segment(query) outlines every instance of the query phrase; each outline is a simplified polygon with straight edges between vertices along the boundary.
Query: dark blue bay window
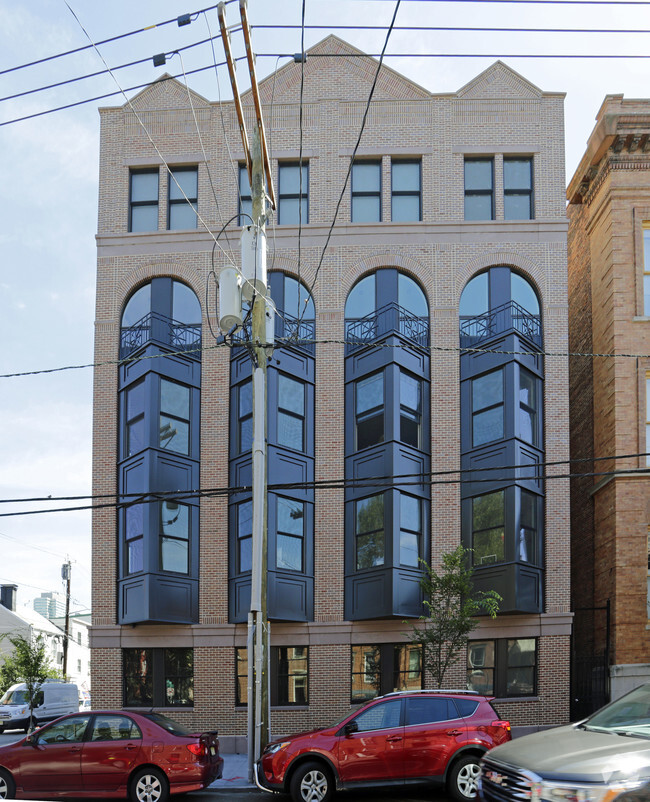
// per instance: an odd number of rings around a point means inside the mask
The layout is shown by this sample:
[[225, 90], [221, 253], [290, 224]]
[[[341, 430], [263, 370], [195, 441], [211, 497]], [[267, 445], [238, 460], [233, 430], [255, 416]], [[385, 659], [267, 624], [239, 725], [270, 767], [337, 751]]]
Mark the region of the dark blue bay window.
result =
[[[383, 268], [360, 279], [350, 292], [345, 307], [346, 345], [345, 382], [346, 404], [345, 437], [345, 615], [348, 620], [422, 615], [422, 598], [419, 583], [422, 573], [420, 561], [429, 559], [428, 526], [430, 505], [429, 338], [429, 313], [427, 300], [420, 286], [410, 277], [393, 268]], [[398, 476], [414, 476], [402, 486]], [[373, 486], [372, 477], [386, 477]]]
[[199, 474], [201, 309], [198, 299], [190, 288], [175, 279], [159, 277], [137, 289], [129, 298], [122, 314], [120, 351], [119, 388], [120, 436], [118, 462], [119, 503], [118, 510], [119, 554], [118, 609], [119, 623], [158, 622], [191, 623], [198, 621], [199, 528], [199, 498], [187, 494], [199, 485]]
[[464, 288], [460, 303], [460, 347], [479, 350], [461, 353], [461, 459], [464, 481], [461, 487], [463, 545], [472, 549], [475, 586], [479, 589], [496, 589], [504, 599], [500, 606], [500, 612], [543, 612], [543, 545], [544, 487], [537, 464], [544, 462], [542, 401], [544, 377], [540, 307], [536, 292], [528, 280], [506, 266], [496, 266], [473, 277]]
[[[276, 345], [273, 362], [267, 367], [267, 394], [268, 424], [267, 428], [268, 520], [268, 615], [271, 620], [306, 621], [313, 619], [314, 549], [314, 489], [273, 489], [274, 480], [286, 484], [312, 482], [314, 477], [314, 444], [315, 316], [313, 300], [305, 287], [294, 278], [279, 271], [269, 273], [271, 296], [279, 312], [276, 316]], [[252, 479], [253, 402], [250, 357], [245, 347], [234, 347], [231, 360], [230, 437], [230, 483], [232, 487], [250, 486]], [[229, 513], [230, 548], [229, 553], [229, 617], [232, 622], [246, 621], [250, 603], [252, 556], [252, 503], [250, 491], [233, 494], [230, 500]]]

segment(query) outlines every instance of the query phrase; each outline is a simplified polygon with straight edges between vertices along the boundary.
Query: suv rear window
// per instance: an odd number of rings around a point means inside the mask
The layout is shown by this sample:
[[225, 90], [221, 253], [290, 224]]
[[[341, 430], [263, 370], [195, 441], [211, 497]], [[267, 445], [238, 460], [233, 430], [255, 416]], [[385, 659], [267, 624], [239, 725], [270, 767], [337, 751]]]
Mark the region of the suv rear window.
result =
[[480, 701], [473, 699], [455, 698], [454, 701], [460, 713], [463, 718], [471, 717], [476, 711]]

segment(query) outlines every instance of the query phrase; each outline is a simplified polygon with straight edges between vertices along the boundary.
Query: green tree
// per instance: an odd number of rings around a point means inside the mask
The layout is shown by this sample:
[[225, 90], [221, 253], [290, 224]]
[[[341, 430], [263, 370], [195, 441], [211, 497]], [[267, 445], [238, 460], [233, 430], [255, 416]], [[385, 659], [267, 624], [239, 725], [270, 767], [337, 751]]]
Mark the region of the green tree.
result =
[[44, 640], [40, 635], [32, 641], [25, 638], [21, 635], [6, 635], [14, 650], [12, 654], [8, 655], [0, 669], [0, 679], [4, 682], [10, 680], [6, 687], [17, 682], [25, 682], [30, 709], [30, 721], [29, 728], [33, 729], [33, 711], [35, 704], [35, 698], [42, 684], [49, 678], [58, 676], [58, 672], [53, 668], [47, 655]]
[[420, 626], [411, 624], [412, 631], [407, 634], [412, 642], [421, 645], [424, 667], [431, 673], [438, 688], [442, 688], [445, 675], [449, 668], [457, 662], [467, 644], [469, 634], [477, 626], [476, 615], [486, 613], [495, 619], [502, 597], [495, 591], [475, 591], [472, 582], [472, 571], [469, 560], [471, 551], [460, 545], [454, 551], [442, 555], [442, 567], [439, 573], [425, 562], [421, 561], [425, 571], [421, 583], [427, 615], [420, 617]]

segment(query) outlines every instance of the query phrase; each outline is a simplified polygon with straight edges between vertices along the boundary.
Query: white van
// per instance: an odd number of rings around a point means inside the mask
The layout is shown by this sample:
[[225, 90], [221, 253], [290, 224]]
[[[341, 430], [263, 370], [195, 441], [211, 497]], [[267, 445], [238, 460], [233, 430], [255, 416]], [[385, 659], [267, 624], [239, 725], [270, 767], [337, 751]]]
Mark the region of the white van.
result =
[[[69, 713], [79, 712], [79, 693], [77, 685], [57, 680], [48, 680], [41, 685], [35, 696], [33, 714], [35, 727]], [[29, 727], [29, 699], [26, 684], [20, 683], [10, 687], [0, 699], [0, 731], [20, 729], [27, 731]]]

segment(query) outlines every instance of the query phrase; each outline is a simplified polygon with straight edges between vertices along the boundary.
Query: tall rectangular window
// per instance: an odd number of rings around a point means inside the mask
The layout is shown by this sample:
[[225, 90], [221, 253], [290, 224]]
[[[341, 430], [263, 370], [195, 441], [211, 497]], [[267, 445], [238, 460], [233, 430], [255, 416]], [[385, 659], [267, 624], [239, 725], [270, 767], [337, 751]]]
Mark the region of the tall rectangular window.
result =
[[355, 439], [356, 451], [379, 443], [384, 442], [384, 378], [383, 373], [378, 373], [358, 381], [355, 386]]
[[358, 223], [375, 222], [381, 222], [381, 161], [361, 161], [353, 163], [351, 178], [351, 220]]
[[376, 645], [355, 645], [351, 647], [351, 704], [367, 701], [383, 693], [406, 690], [418, 690], [423, 688], [422, 649], [420, 645], [408, 643], [384, 643]]
[[282, 497], [277, 497], [277, 538], [276, 542], [277, 554], [276, 564], [278, 569], [298, 571], [303, 571], [303, 555], [305, 504], [299, 501]]
[[302, 177], [299, 163], [293, 163], [279, 164], [278, 220], [279, 225], [296, 225], [308, 223], [309, 169], [308, 163], [302, 163]]
[[422, 527], [422, 503], [420, 499], [400, 493], [399, 497], [400, 501], [400, 564], [418, 568], [421, 555]]
[[490, 220], [494, 219], [494, 174], [492, 158], [466, 158], [464, 164], [465, 204], [465, 220], [475, 221]]
[[520, 514], [517, 559], [524, 562], [537, 563], [537, 541], [539, 528], [538, 521], [538, 497], [534, 494], [522, 489], [520, 491]]
[[190, 391], [189, 387], [161, 378], [160, 385], [160, 413], [159, 436], [159, 447], [166, 450], [188, 455], [190, 446]]
[[473, 380], [471, 384], [472, 402], [472, 446], [476, 447], [494, 441], [502, 439], [504, 435], [504, 403], [503, 370], [499, 369], [483, 375]]
[[235, 696], [235, 702], [236, 706], [243, 706], [247, 705], [248, 673], [248, 650], [244, 647], [237, 647], [235, 650], [235, 681], [236, 685]]
[[646, 317], [650, 317], [650, 222], [643, 223], [643, 313]]
[[393, 222], [422, 221], [421, 196], [421, 160], [392, 160], [391, 167], [391, 218]]
[[522, 220], [533, 219], [533, 158], [505, 157], [503, 163], [504, 205], [504, 220]]
[[252, 450], [253, 434], [253, 409], [252, 382], [248, 380], [237, 387], [237, 453], [241, 454]]
[[380, 647], [369, 645], [356, 645], [351, 648], [352, 665], [351, 670], [351, 703], [363, 702], [373, 698], [379, 694], [381, 665], [380, 660]]
[[239, 226], [246, 226], [252, 224], [252, 196], [249, 178], [248, 174], [248, 170], [245, 164], [239, 164]]
[[422, 394], [422, 382], [400, 370], [400, 441], [416, 448], [421, 448]]
[[398, 691], [405, 690], [417, 690], [422, 689], [422, 648], [420, 644], [395, 644], [393, 647], [393, 674], [394, 672], [393, 684], [394, 690]]
[[505, 558], [505, 491], [502, 490], [472, 498], [472, 558], [474, 565], [482, 565], [503, 562]]
[[170, 500], [159, 502], [160, 506], [160, 564], [161, 570], [187, 574], [189, 570], [190, 511], [189, 506]]
[[278, 374], [278, 407], [277, 420], [278, 432], [277, 436], [279, 445], [288, 447], [300, 451], [304, 451], [305, 407], [305, 386], [303, 382], [297, 381], [283, 374]]
[[304, 646], [296, 647], [277, 646], [271, 648], [271, 704], [275, 706], [308, 705], [308, 647]]
[[150, 168], [142, 170], [130, 170], [129, 224], [129, 232], [135, 232], [158, 231], [159, 173], [158, 168]]
[[521, 367], [519, 369], [519, 436], [525, 441], [534, 445], [538, 445], [538, 427], [537, 423], [538, 395], [537, 389], [538, 385], [538, 381], [535, 376]]
[[125, 553], [126, 559], [126, 573], [131, 574], [143, 571], [144, 567], [144, 504], [134, 504], [136, 505], [127, 506], [124, 510]]
[[140, 451], [146, 447], [145, 417], [144, 413], [145, 405], [145, 388], [144, 379], [129, 387], [126, 393], [126, 411], [125, 450], [125, 456], [129, 457]]
[[168, 230], [176, 230], [193, 229], [197, 228], [198, 182], [198, 167], [176, 167], [170, 169], [168, 184]]
[[384, 494], [378, 494], [355, 502], [356, 569], [360, 570], [384, 565]]
[[646, 423], [645, 428], [646, 436], [645, 441], [646, 461], [646, 465], [650, 467], [650, 373], [646, 373]]
[[236, 510], [237, 521], [236, 525], [237, 537], [237, 573], [244, 573], [252, 571], [252, 501], [246, 501], [237, 505]]

